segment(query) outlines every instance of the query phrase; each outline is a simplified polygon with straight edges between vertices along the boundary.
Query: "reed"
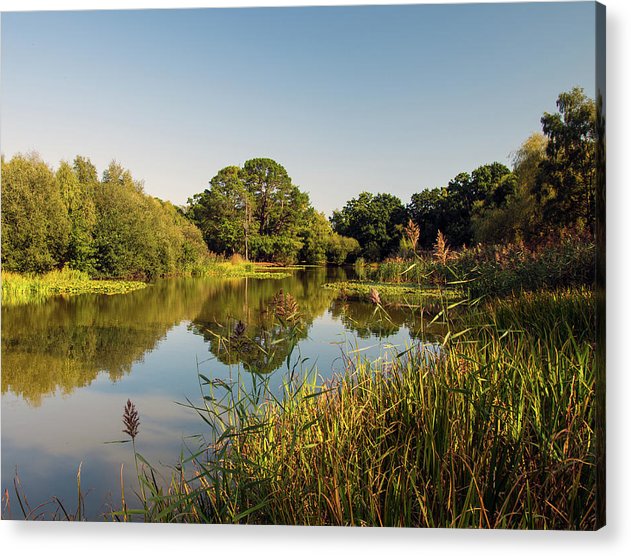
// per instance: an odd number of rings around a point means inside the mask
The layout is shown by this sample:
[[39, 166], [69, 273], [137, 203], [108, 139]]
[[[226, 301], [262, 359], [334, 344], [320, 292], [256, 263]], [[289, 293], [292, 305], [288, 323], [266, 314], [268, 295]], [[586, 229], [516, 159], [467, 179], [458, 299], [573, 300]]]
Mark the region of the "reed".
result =
[[[287, 379], [282, 397], [268, 389], [265, 377], [237, 377], [229, 384], [203, 376], [204, 404], [194, 407], [212, 431], [211, 448], [184, 459], [166, 489], [149, 498], [145, 518], [150, 521], [181, 521], [226, 523], [544, 529], [591, 529], [595, 527], [595, 500], [593, 328], [582, 324], [591, 322], [593, 300], [590, 291], [567, 291], [515, 296], [471, 310], [466, 328], [449, 331], [441, 346], [411, 345], [407, 351], [376, 363], [361, 358], [347, 359], [346, 374], [323, 385], [311, 380]], [[568, 317], [568, 327], [556, 325], [558, 319]]]
[[416, 252], [412, 258], [389, 258], [380, 263], [364, 267], [359, 280], [399, 284], [414, 284], [424, 288], [442, 287], [458, 281], [471, 297], [492, 296], [504, 296], [524, 291], [555, 290], [560, 288], [590, 286], [594, 283], [594, 275], [596, 252], [594, 240], [585, 237], [570, 235], [529, 247], [522, 243], [468, 247], [457, 250], [450, 249], [443, 235], [439, 232], [433, 252]]
[[30, 274], [24, 274], [2, 271], [2, 304], [12, 305], [43, 301], [55, 295], [76, 295], [84, 293], [94, 293], [110, 295], [129, 292], [146, 286], [144, 282], [115, 280], [91, 280], [87, 273], [65, 268], [60, 270], [54, 270], [42, 275]]

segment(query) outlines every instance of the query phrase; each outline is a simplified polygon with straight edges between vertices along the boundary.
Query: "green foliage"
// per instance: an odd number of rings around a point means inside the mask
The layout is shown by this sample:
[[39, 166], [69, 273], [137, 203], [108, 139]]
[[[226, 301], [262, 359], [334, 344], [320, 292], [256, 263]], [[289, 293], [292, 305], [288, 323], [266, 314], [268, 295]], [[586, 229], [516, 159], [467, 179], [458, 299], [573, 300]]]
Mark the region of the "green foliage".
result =
[[210, 182], [211, 187], [189, 199], [189, 204], [187, 215], [202, 231], [204, 239], [209, 249], [213, 252], [228, 255], [245, 252], [245, 242], [250, 212], [253, 202], [246, 190], [240, 175], [240, 169], [234, 165], [221, 169]]
[[361, 256], [371, 261], [380, 260], [396, 250], [402, 235], [402, 228], [406, 221], [406, 211], [401, 201], [396, 196], [386, 193], [374, 195], [367, 192], [361, 192], [358, 198], [348, 201], [341, 211], [334, 211], [331, 221], [336, 233], [356, 239], [359, 243], [361, 250]]
[[595, 103], [585, 96], [582, 89], [575, 87], [571, 91], [560, 94], [557, 101], [559, 112], [554, 114], [545, 113], [541, 120], [544, 134], [534, 134], [525, 141], [514, 157], [514, 172], [517, 184], [514, 194], [508, 197], [505, 205], [496, 207], [480, 207], [473, 220], [476, 241], [484, 243], [498, 243], [521, 240], [532, 241], [569, 227], [581, 227], [593, 232], [595, 221]]
[[322, 264], [329, 261], [341, 264], [356, 250], [355, 244], [334, 234], [324, 215], [311, 208], [308, 195], [293, 184], [284, 167], [271, 159], [257, 158], [246, 161], [242, 168], [231, 166], [222, 169], [210, 182], [210, 188], [188, 200], [186, 216], [201, 229], [206, 243], [211, 251], [229, 256], [238, 254], [252, 260], [291, 264], [299, 261], [309, 264]]
[[341, 265], [352, 261], [360, 250], [360, 243], [354, 238], [343, 236], [333, 231], [329, 237], [328, 237], [326, 245], [326, 257], [328, 262], [337, 265]]
[[43, 272], [66, 265], [98, 277], [147, 279], [178, 273], [190, 273], [203, 262], [208, 253], [200, 231], [170, 203], [161, 201], [144, 194], [142, 184], [133, 180], [130, 172], [113, 161], [108, 167], [99, 183], [95, 168], [88, 159], [76, 157], [72, 168], [67, 162], [61, 162], [56, 174], [36, 156], [26, 157], [19, 155], [2, 164], [2, 263], [6, 270], [21, 272]]
[[2, 161], [2, 263], [4, 269], [13, 271], [36, 272], [43, 272], [59, 267], [65, 262], [71, 231], [71, 224], [60, 189], [50, 168], [36, 155], [23, 156], [17, 155], [8, 162]]
[[420, 246], [429, 250], [438, 231], [442, 230], [452, 247], [471, 245], [472, 241], [488, 244], [539, 240], [547, 235], [569, 227], [583, 227], [593, 232], [595, 221], [595, 162], [596, 110], [594, 101], [586, 97], [581, 88], [575, 87], [571, 91], [560, 94], [557, 101], [559, 112], [554, 114], [545, 113], [541, 119], [543, 133], [532, 134], [515, 154], [513, 173], [499, 163], [481, 166], [470, 174], [460, 173], [445, 187], [428, 190], [413, 194], [408, 209], [411, 217], [420, 228]]
[[418, 225], [420, 232], [419, 244], [427, 249], [432, 246], [438, 231], [442, 231], [451, 245], [457, 247], [472, 243], [474, 231], [473, 220], [475, 216], [494, 209], [505, 206], [516, 188], [515, 177], [507, 167], [496, 162], [478, 167], [471, 174], [461, 173], [451, 180], [447, 187], [423, 191], [412, 195], [408, 210], [413, 221]]
[[293, 184], [284, 167], [270, 159], [260, 158], [247, 161], [242, 168], [231, 166], [222, 169], [210, 182], [210, 188], [188, 200], [186, 215], [201, 229], [208, 247], [215, 252], [231, 255], [236, 253], [245, 255], [245, 259], [273, 261], [288, 263], [296, 262], [303, 244], [300, 235], [304, 227], [309, 205], [308, 195], [302, 192]]
[[553, 114], [545, 113], [541, 120], [543, 131], [548, 139], [546, 151], [547, 157], [542, 163], [535, 187], [535, 194], [542, 207], [544, 220], [556, 226], [581, 225], [586, 226], [593, 232], [595, 218], [594, 205], [595, 183], [595, 157], [596, 109], [594, 101], [585, 96], [582, 88], [574, 87], [571, 91], [560, 94], [557, 100], [558, 113]]
[[[93, 273], [95, 269], [96, 255], [93, 239], [96, 226], [96, 210], [94, 202], [94, 184], [81, 182], [79, 175], [67, 162], [62, 161], [57, 171], [56, 178], [71, 224], [71, 230], [66, 258], [71, 268]], [[88, 176], [84, 179], [92, 179]]]

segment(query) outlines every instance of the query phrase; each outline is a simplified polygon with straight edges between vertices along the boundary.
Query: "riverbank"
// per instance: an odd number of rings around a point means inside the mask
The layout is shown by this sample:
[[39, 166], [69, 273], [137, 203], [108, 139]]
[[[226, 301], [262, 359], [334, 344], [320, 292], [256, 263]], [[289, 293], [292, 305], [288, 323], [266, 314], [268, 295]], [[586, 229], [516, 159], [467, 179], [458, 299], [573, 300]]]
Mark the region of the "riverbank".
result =
[[[43, 301], [53, 296], [64, 295], [76, 295], [88, 293], [110, 295], [128, 293], [148, 286], [150, 282], [135, 280], [103, 279], [93, 279], [85, 272], [65, 268], [43, 274], [21, 273], [2, 271], [2, 304], [13, 305]], [[261, 264], [243, 262], [220, 261], [208, 263], [192, 272], [177, 275], [190, 275], [227, 278], [283, 279], [291, 275], [293, 268], [273, 267]]]
[[[466, 328], [450, 330], [439, 348], [417, 344], [387, 360], [375, 361], [347, 357], [345, 374], [324, 384], [288, 382], [283, 399], [269, 396], [262, 404], [238, 381], [217, 386], [206, 380], [206, 403], [196, 409], [213, 430], [213, 453], [200, 453], [181, 464], [193, 476], [174, 475], [167, 490], [150, 485], [141, 518], [147, 521], [174, 521], [264, 524], [508, 528], [525, 529], [591, 529], [595, 527], [596, 470], [594, 426], [594, 303], [591, 291], [583, 289], [515, 295], [470, 309], [462, 323]], [[123, 509], [114, 517], [129, 520], [134, 516]], [[260, 378], [259, 391], [266, 385]]]
[[75, 295], [87, 293], [94, 293], [108, 295], [126, 293], [146, 287], [147, 283], [138, 281], [110, 280], [92, 280], [85, 272], [67, 269], [51, 271], [42, 275], [14, 273], [2, 271], [2, 305], [15, 305], [40, 301], [56, 295]]

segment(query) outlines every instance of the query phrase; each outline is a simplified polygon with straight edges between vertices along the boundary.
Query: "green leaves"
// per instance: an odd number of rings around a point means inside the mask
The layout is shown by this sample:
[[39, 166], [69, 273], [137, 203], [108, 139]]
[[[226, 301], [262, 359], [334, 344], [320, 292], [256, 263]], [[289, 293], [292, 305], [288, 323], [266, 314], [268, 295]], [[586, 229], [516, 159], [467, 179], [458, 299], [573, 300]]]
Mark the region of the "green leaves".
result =
[[333, 229], [339, 234], [356, 239], [361, 247], [361, 255], [369, 260], [381, 260], [390, 254], [398, 247], [402, 234], [402, 228], [406, 221], [406, 210], [400, 199], [393, 195], [386, 193], [374, 195], [367, 192], [361, 192], [358, 198], [349, 200], [341, 211], [334, 211], [332, 219]]
[[65, 266], [95, 275], [117, 278], [135, 277], [148, 278], [190, 270], [208, 253], [199, 231], [169, 203], [157, 200], [143, 193], [141, 183], [133, 180], [130, 172], [112, 161], [99, 184], [95, 168], [88, 159], [77, 157], [72, 168], [66, 161], [61, 163], [56, 173], [35, 155], [28, 156], [16, 155], [8, 163], [2, 162], [2, 263], [6, 270], [40, 273]]

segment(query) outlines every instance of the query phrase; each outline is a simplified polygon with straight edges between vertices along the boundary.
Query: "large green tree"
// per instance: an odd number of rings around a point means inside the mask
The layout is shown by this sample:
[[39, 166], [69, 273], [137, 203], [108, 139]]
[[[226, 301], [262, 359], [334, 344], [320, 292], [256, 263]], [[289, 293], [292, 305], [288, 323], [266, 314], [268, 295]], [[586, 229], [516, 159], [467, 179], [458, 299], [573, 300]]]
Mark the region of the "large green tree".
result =
[[363, 192], [356, 198], [352, 199], [339, 211], [334, 211], [331, 221], [332, 221], [334, 231], [342, 235], [356, 239], [361, 247], [361, 255], [369, 260], [381, 260], [394, 252], [398, 247], [402, 234], [402, 227], [406, 221], [406, 210], [399, 197], [386, 193], [374, 194], [367, 192]]
[[[229, 255], [239, 253], [249, 259], [270, 261], [293, 262], [299, 259], [307, 237], [313, 238], [305, 230], [308, 223], [316, 221], [307, 194], [294, 185], [285, 168], [274, 160], [267, 158], [257, 158], [246, 161], [242, 168], [230, 166], [220, 170], [216, 176], [210, 180], [210, 188], [188, 200], [187, 216], [201, 229], [208, 247], [215, 252]], [[311, 261], [319, 258], [312, 243], [305, 253]]]
[[28, 156], [16, 155], [8, 162], [2, 161], [2, 263], [5, 270], [28, 272], [44, 272], [61, 266], [65, 263], [70, 237], [71, 225], [61, 192], [51, 168], [37, 155], [33, 154]]
[[547, 158], [540, 164], [540, 171], [534, 187], [534, 192], [542, 208], [544, 220], [551, 227], [574, 225], [586, 226], [593, 231], [595, 182], [595, 135], [596, 109], [594, 101], [586, 96], [582, 88], [576, 86], [571, 90], [560, 94], [557, 100], [558, 113], [545, 113], [541, 119], [543, 131], [548, 140], [546, 150]]

